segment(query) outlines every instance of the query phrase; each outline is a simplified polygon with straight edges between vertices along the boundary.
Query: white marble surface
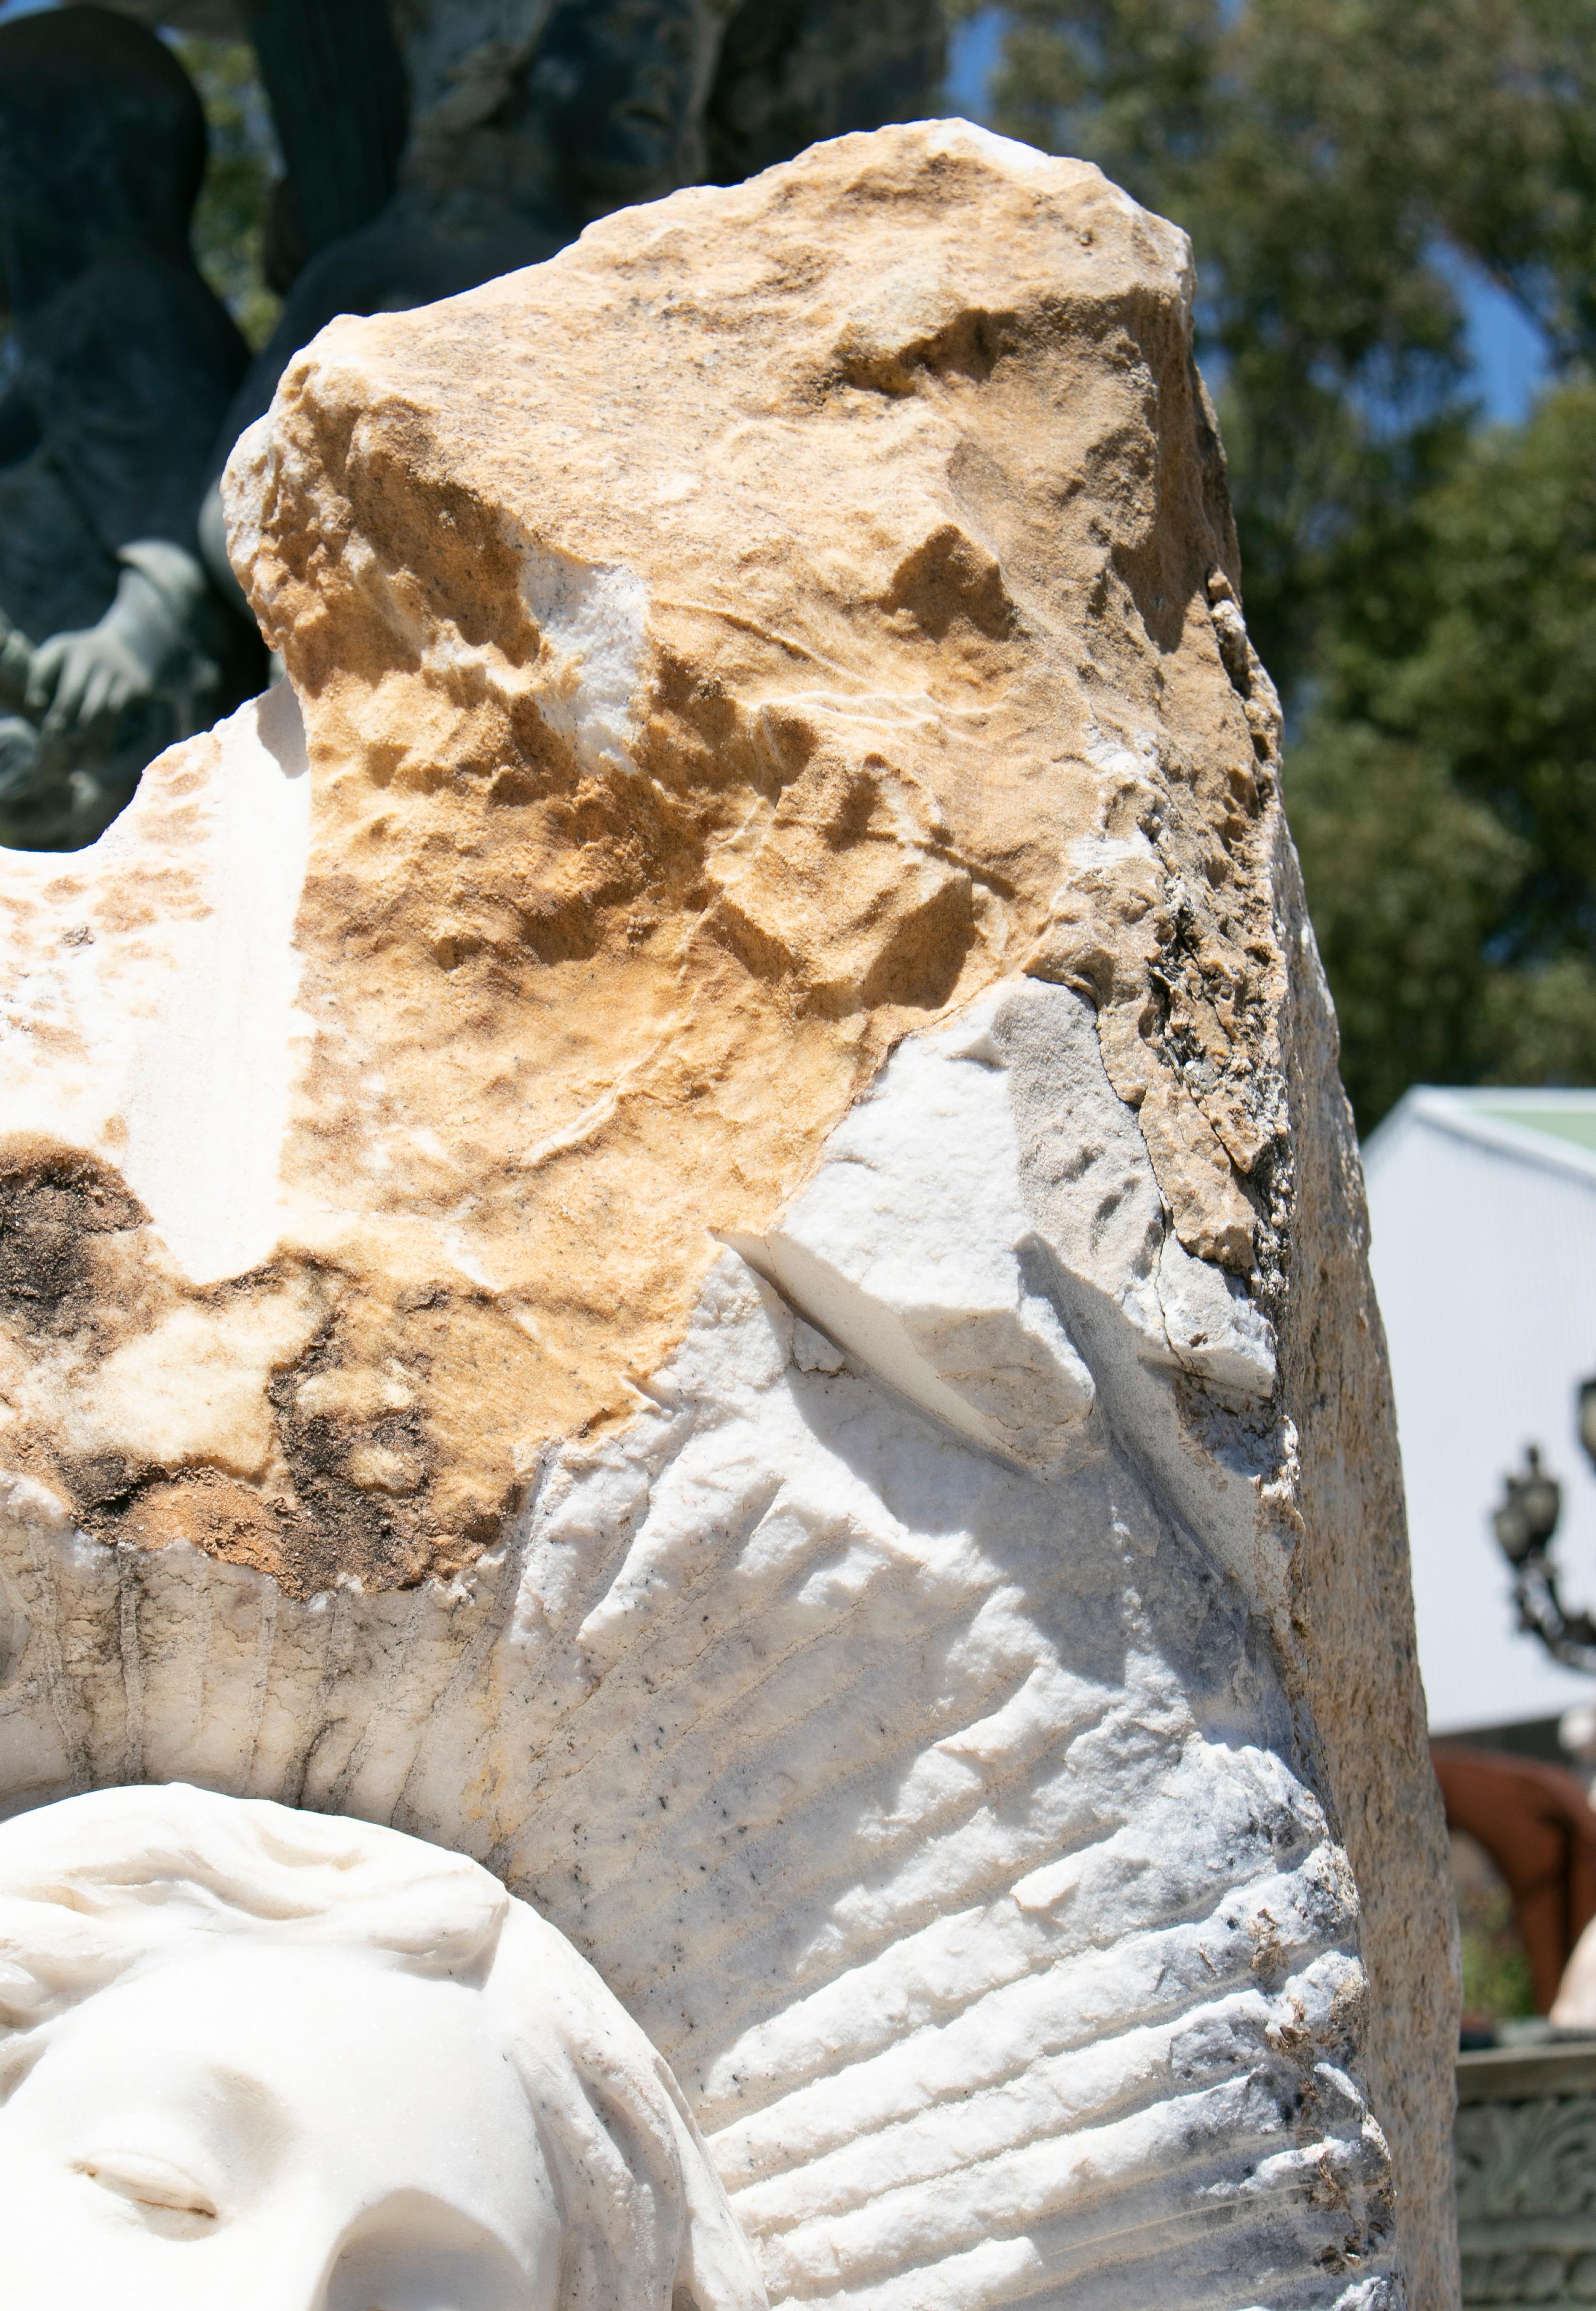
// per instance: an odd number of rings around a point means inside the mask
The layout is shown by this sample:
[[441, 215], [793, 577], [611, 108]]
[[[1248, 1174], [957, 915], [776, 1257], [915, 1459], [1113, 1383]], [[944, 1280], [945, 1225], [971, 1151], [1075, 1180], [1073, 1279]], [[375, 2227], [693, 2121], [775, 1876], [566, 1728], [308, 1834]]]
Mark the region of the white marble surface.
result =
[[674, 2080], [597, 1978], [557, 1934], [474, 1864], [393, 1832], [181, 1787], [112, 1790], [43, 1809], [0, 1828], [0, 2222], [7, 2298], [35, 2311], [598, 2311], [614, 2305], [763, 2311], [763, 2294]]

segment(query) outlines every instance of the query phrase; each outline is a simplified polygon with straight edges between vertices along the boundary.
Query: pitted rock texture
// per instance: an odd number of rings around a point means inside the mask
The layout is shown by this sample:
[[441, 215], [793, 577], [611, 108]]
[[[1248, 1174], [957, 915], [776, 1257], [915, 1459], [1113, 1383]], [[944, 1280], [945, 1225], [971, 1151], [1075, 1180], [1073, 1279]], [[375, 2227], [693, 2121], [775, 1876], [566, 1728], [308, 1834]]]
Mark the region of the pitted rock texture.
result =
[[0, 1700], [11, 1806], [95, 1782], [174, 1775], [393, 1820], [482, 1855], [579, 1940], [697, 2093], [776, 2296], [875, 2305], [1355, 2303], [1452, 2300], [1445, 2168], [1452, 2003], [1439, 1812], [1424, 1752], [1391, 1414], [1330, 1023], [1278, 802], [1274, 696], [1247, 642], [1220, 455], [1190, 355], [1187, 245], [1100, 178], [952, 123], [840, 140], [755, 181], [610, 217], [550, 264], [424, 312], [337, 322], [296, 361], [228, 475], [234, 554], [288, 681], [152, 769], [132, 810], [86, 854], [5, 859], [0, 1214]]
[[[28, 1466], [55, 1470], [85, 1515], [163, 1519], [142, 1496], [205, 1468], [266, 1563], [304, 1591], [352, 1573], [370, 1583], [458, 1569], [494, 1533], [541, 1442], [620, 1420], [681, 1330], [720, 1230], [763, 1230], [898, 1036], [1016, 968], [1090, 992], [1112, 1079], [1133, 1105], [1182, 1244], [1199, 1258], [1274, 1279], [1284, 1112], [1275, 1021], [1284, 983], [1268, 893], [1274, 710], [1232, 605], [1234, 545], [1188, 339], [1186, 244], [1082, 165], [1044, 161], [973, 134], [912, 130], [842, 141], [733, 192], [694, 192], [606, 221], [555, 261], [427, 312], [335, 324], [298, 362], [230, 472], [236, 556], [303, 708], [311, 768], [308, 847], [291, 945], [301, 1028], [277, 1172], [194, 1277], [206, 1293], [247, 1269], [262, 1310], [252, 1401], [236, 1341], [223, 1404], [184, 1437], [30, 1422]], [[122, 1234], [124, 1306], [155, 1311], [189, 1365], [224, 1318], [170, 1279], [136, 1230]], [[204, 780], [205, 739], [159, 782], [171, 798]]]

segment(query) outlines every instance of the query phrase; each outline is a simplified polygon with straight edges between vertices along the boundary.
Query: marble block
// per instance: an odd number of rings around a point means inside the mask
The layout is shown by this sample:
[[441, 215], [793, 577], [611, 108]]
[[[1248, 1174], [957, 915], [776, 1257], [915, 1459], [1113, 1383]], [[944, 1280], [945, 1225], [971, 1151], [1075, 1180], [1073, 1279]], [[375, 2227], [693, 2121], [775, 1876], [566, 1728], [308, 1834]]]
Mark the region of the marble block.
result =
[[1448, 2141], [1454, 2023], [1443, 1823], [1425, 1749], [1391, 1408], [1335, 1035], [1278, 798], [1278, 709], [1246, 633], [1221, 450], [1191, 351], [1188, 244], [1101, 178], [955, 121], [840, 139], [732, 190], [695, 189], [605, 219], [552, 262], [423, 311], [336, 321], [296, 359], [228, 470], [231, 554], [287, 680], [149, 771], [132, 809], [87, 853], [1, 860], [0, 1794], [13, 1814], [98, 1784], [175, 1781], [396, 1827], [474, 1856], [589, 1959], [680, 2081], [773, 2302], [904, 2311], [999, 2307], [1448, 2306], [1456, 2298]]

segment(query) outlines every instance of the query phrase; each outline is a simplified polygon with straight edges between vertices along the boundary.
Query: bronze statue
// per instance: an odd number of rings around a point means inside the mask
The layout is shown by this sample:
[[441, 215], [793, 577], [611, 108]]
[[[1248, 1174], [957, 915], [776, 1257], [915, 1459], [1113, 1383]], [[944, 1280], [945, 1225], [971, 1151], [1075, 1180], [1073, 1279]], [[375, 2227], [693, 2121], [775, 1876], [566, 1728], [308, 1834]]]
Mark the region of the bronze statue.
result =
[[218, 604], [196, 551], [195, 514], [217, 429], [249, 357], [237, 328], [193, 263], [188, 231], [204, 165], [206, 133], [197, 97], [176, 59], [157, 37], [109, 10], [87, 5], [32, 14], [0, 27], [0, 285], [10, 323], [11, 367], [0, 414], [0, 841], [38, 849], [74, 849], [92, 839], [130, 797], [144, 762], [171, 740], [206, 725], [252, 685], [251, 638]]

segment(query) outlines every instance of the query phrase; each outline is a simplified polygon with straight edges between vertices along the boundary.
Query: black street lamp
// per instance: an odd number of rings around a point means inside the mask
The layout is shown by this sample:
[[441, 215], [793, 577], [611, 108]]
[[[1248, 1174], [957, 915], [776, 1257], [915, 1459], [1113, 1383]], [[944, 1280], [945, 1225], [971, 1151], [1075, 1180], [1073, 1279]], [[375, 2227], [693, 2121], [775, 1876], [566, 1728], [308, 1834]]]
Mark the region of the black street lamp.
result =
[[[1596, 1675], [1596, 1617], [1565, 1608], [1560, 1596], [1558, 1574], [1550, 1552], [1561, 1510], [1561, 1487], [1542, 1467], [1539, 1447], [1529, 1446], [1523, 1472], [1505, 1478], [1504, 1497], [1491, 1517], [1495, 1537], [1514, 1573], [1513, 1594], [1520, 1630], [1536, 1636], [1550, 1655], [1560, 1662]], [[1596, 1467], [1596, 1375], [1583, 1382], [1577, 1390], [1577, 1434], [1587, 1456]]]

